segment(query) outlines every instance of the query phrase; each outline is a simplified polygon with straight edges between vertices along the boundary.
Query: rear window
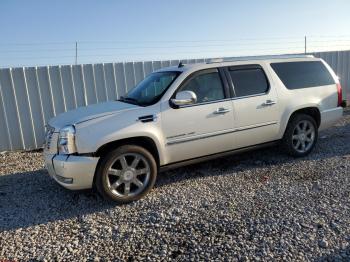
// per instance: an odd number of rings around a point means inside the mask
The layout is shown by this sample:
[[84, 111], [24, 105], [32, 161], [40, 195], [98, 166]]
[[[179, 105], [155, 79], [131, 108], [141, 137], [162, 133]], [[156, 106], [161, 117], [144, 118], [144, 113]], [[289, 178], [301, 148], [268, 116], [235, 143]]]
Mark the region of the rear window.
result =
[[240, 97], [256, 95], [262, 94], [267, 92], [269, 88], [269, 84], [267, 80], [266, 76], [262, 68], [251, 68], [237, 69], [233, 66], [229, 71], [233, 84], [236, 97]]
[[336, 84], [330, 73], [325, 66], [321, 61], [304, 61], [302, 62], [289, 62], [275, 63], [271, 63], [271, 66], [283, 83], [288, 89], [296, 89], [312, 87]]

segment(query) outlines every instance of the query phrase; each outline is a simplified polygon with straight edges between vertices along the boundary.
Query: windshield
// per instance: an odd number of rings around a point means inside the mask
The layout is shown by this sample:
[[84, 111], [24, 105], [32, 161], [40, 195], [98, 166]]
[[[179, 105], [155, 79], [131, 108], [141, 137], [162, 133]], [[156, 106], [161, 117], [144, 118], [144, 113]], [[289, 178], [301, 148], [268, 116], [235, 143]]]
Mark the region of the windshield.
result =
[[175, 71], [165, 71], [163, 72], [159, 72], [150, 74], [135, 87], [131, 90], [123, 97], [122, 96], [120, 100], [124, 102], [137, 104], [138, 105], [145, 106], [150, 105], [156, 103], [160, 99], [167, 89], [174, 81], [180, 73]]

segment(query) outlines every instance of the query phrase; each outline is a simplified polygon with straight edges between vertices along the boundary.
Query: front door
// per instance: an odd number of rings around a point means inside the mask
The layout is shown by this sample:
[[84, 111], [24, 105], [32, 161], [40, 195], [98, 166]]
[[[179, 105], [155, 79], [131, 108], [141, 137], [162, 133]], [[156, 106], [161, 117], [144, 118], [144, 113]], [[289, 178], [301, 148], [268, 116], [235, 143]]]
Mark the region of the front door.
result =
[[176, 92], [188, 90], [194, 92], [198, 98], [195, 104], [173, 108], [167, 103], [163, 104], [161, 115], [162, 128], [166, 143], [165, 147], [169, 158], [164, 161], [171, 163], [229, 150], [234, 146], [233, 135], [233, 118], [232, 101], [228, 99], [228, 94], [224, 88], [222, 79], [217, 69], [210, 69], [197, 72], [185, 81]]

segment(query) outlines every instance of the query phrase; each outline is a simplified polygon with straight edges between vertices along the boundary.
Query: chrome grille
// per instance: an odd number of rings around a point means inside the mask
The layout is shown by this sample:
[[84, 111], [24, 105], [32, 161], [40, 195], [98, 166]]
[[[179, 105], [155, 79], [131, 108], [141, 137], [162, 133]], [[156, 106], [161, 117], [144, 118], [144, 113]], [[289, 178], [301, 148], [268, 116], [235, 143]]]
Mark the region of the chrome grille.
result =
[[57, 152], [57, 148], [58, 132], [55, 132], [55, 130], [53, 127], [49, 126], [46, 127], [45, 142], [44, 149], [46, 152], [55, 153]]

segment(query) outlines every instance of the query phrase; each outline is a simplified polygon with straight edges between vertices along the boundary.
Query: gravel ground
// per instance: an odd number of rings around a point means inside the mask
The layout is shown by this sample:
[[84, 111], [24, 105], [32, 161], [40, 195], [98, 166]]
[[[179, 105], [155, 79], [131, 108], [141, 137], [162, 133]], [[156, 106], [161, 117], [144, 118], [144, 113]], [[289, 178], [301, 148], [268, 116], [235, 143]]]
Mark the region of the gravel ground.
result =
[[318, 145], [310, 156], [300, 159], [294, 159], [285, 155], [277, 148], [266, 149], [195, 165], [167, 172], [160, 175], [155, 189], [142, 200], [128, 205], [120, 206], [105, 202], [91, 191], [73, 192], [63, 189], [50, 178], [44, 169], [40, 152], [0, 154], [0, 259], [29, 260], [92, 260], [96, 261], [115, 260], [131, 261], [144, 259], [153, 260], [212, 260], [243, 261], [260, 260], [264, 261], [277, 260], [298, 261], [311, 260], [350, 261], [350, 111], [334, 128], [321, 133]]

